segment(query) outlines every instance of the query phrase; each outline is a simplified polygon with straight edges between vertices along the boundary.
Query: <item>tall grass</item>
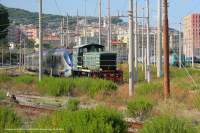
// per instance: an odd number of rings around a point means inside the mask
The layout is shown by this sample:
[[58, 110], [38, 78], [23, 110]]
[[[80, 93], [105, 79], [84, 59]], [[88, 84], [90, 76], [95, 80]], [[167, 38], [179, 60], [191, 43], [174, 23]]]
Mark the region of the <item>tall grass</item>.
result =
[[6, 82], [12, 80], [12, 78], [6, 74], [0, 74], [0, 82]]
[[147, 82], [139, 83], [136, 87], [136, 94], [138, 95], [142, 95], [142, 96], [154, 93], [154, 92], [159, 91], [162, 89], [162, 82], [159, 80], [156, 81], [148, 83]]
[[152, 110], [153, 106], [153, 102], [152, 100], [145, 97], [137, 97], [133, 99], [128, 102], [128, 106], [127, 106], [129, 114], [134, 117], [142, 117], [140, 116], [144, 117], [146, 115]]
[[[64, 130], [60, 132], [63, 133], [124, 133], [127, 131], [127, 127], [123, 120], [122, 115], [115, 110], [102, 107], [98, 107], [95, 109], [90, 109], [74, 111], [66, 111], [68, 110], [57, 112], [48, 117], [42, 118], [37, 121], [34, 125], [35, 128], [50, 128], [48, 127], [55, 128], [59, 128]], [[44, 130], [42, 133], [46, 133]]]
[[22, 83], [29, 84], [33, 83], [33, 81], [34, 81], [36, 77], [29, 75], [21, 75], [23, 76], [19, 76], [14, 78], [17, 84], [18, 83]]
[[78, 110], [80, 101], [77, 99], [72, 99], [71, 97], [68, 101], [67, 106], [67, 110], [71, 111], [75, 111]]
[[73, 88], [74, 88], [74, 84], [73, 79], [56, 78], [52, 77], [44, 77], [42, 81], [38, 82], [38, 87], [39, 89], [42, 93], [54, 96], [68, 95]]
[[18, 128], [22, 126], [22, 124], [21, 119], [15, 114], [17, 113], [12, 112], [14, 111], [8, 108], [2, 107], [0, 107], [0, 130], [2, 133], [5, 132], [4, 129], [9, 128]]
[[169, 116], [157, 116], [159, 117], [155, 117], [145, 123], [143, 129], [140, 130], [139, 133], [196, 133], [196, 129], [192, 126], [190, 122], [185, 120], [176, 118], [177, 117]]
[[74, 88], [75, 89], [79, 89], [78, 90], [89, 94], [92, 96], [93, 96], [99, 92], [105, 92], [115, 90], [117, 89], [117, 85], [111, 81], [104, 80], [100, 79], [84, 78], [73, 78], [75, 79], [69, 78], [60, 78], [50, 77], [46, 77], [40, 82], [38, 82], [38, 86], [40, 91], [49, 95], [56, 96], [66, 95], [72, 92]]
[[0, 100], [2, 100], [6, 97], [6, 93], [2, 90], [0, 88]]

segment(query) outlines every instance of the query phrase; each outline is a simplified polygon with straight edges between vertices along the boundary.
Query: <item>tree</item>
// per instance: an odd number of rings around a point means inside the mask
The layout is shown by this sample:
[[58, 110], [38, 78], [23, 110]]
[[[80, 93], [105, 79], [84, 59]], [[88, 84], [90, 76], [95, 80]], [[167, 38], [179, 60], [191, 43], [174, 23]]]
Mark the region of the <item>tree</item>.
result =
[[0, 35], [1, 33], [0, 37], [0, 41], [6, 40], [5, 39], [8, 33], [9, 20], [9, 16], [8, 12], [3, 5], [0, 4]]

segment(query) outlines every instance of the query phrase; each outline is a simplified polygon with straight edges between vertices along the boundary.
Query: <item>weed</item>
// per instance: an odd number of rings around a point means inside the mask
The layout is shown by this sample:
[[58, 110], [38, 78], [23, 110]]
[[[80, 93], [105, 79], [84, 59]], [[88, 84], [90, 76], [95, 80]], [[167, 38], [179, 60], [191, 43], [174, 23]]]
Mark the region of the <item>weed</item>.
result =
[[12, 78], [6, 74], [0, 74], [0, 82], [6, 82], [12, 80]]
[[21, 127], [22, 123], [21, 120], [11, 109], [3, 107], [0, 107], [0, 131], [3, 132], [4, 132], [4, 129], [9, 128], [16, 128]]
[[128, 106], [127, 109], [128, 107], [128, 112], [129, 112], [131, 116], [136, 117], [144, 116], [152, 110], [153, 106], [153, 102], [149, 99], [145, 97], [137, 97], [132, 100], [128, 102]]
[[6, 93], [2, 90], [0, 90], [0, 100], [2, 100], [6, 97]]
[[34, 83], [32, 82], [36, 79], [34, 78], [36, 77], [28, 75], [25, 75], [16, 77], [15, 78], [16, 83], [22, 83], [29, 84]]
[[41, 92], [54, 96], [58, 96], [70, 94], [73, 89], [77, 89], [80, 91], [90, 94], [90, 96], [94, 96], [95, 95], [99, 92], [110, 91], [115, 90], [117, 89], [117, 85], [111, 81], [104, 80], [100, 79], [84, 78], [73, 78], [75, 79], [69, 78], [60, 78], [50, 77], [46, 77], [40, 82], [38, 82], [38, 86], [41, 91]]
[[151, 82], [149, 83], [145, 82], [143, 83], [139, 83], [136, 87], [136, 94], [139, 95], [144, 95], [142, 96], [154, 93], [156, 91], [158, 91], [162, 89], [162, 83], [159, 79], [158, 81]]
[[191, 123], [188, 121], [171, 116], [157, 116], [159, 117], [155, 117], [145, 123], [143, 129], [140, 130], [139, 133], [196, 133], [196, 131], [194, 127], [192, 127]]
[[79, 100], [70, 98], [68, 101], [67, 105], [67, 109], [71, 111], [75, 111], [79, 109], [78, 108], [80, 101]]

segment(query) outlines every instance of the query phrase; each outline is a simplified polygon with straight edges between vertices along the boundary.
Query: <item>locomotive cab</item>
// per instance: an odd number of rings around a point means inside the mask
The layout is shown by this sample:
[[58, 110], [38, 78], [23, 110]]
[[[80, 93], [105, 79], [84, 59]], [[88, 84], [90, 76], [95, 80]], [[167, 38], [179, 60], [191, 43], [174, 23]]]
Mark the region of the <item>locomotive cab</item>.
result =
[[76, 46], [73, 48], [73, 65], [75, 69], [78, 69], [83, 68], [83, 56], [85, 53], [96, 52], [98, 53], [104, 51], [104, 47], [103, 45], [95, 44], [84, 44], [86, 45]]

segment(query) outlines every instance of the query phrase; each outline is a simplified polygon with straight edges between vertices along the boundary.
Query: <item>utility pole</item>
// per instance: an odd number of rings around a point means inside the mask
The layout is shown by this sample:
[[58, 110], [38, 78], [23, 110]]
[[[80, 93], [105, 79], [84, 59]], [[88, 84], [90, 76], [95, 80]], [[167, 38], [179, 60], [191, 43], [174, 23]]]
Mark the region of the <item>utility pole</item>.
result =
[[87, 16], [87, 8], [86, 10], [87, 7], [86, 0], [85, 1], [85, 26], [84, 31], [85, 43], [87, 44], [88, 43], [87, 34], [87, 19], [86, 14]]
[[134, 47], [135, 53], [135, 81], [138, 81], [138, 37], [137, 39], [138, 35], [137, 20], [137, 0], [135, 0], [135, 32], [134, 37], [135, 35], [134, 39], [135, 43], [134, 41], [134, 46], [135, 48]]
[[66, 36], [67, 34], [66, 39], [66, 47], [65, 45], [66, 48], [69, 47], [69, 15], [67, 13], [67, 31], [65, 32], [67, 32]]
[[24, 55], [23, 58], [24, 63], [23, 61], [24, 65], [23, 63], [24, 67], [25, 69], [26, 60], [25, 56], [26, 52], [26, 48], [25, 50], [26, 46], [25, 48], [26, 42], [24, 38], [24, 45], [23, 54]]
[[180, 22], [180, 26], [179, 37], [179, 68], [182, 68], [182, 39], [181, 28], [181, 24]]
[[108, 27], [107, 31], [108, 29], [107, 36], [107, 45], [108, 49], [107, 47], [108, 51], [111, 51], [111, 23], [110, 10], [110, 0], [107, 0], [107, 29]]
[[60, 33], [61, 32], [60, 36], [61, 46], [63, 46], [63, 21], [61, 19], [61, 25], [60, 26], [61, 28], [60, 31], [61, 29]]
[[147, 12], [147, 56], [146, 54], [147, 60], [147, 81], [150, 82], [151, 81], [150, 70], [150, 44], [149, 29], [149, 0], [146, 0]]
[[19, 58], [19, 66], [21, 72], [22, 60], [22, 32], [20, 32], [20, 45]]
[[[77, 25], [76, 31], [76, 35], [77, 39], [78, 40], [79, 35], [79, 13], [77, 8], [77, 23], [76, 27]], [[77, 40], [77, 43], [78, 43], [78, 41]]]
[[134, 91], [134, 69], [133, 54], [134, 56], [133, 51], [133, 0], [129, 0], [129, 9], [128, 14], [129, 18], [128, 23], [129, 21], [129, 55], [128, 59], [129, 63], [129, 96], [132, 96]]
[[157, 76], [159, 79], [162, 75], [162, 0], [158, 0], [158, 18], [157, 33], [157, 62], [156, 60], [157, 64]]
[[101, 11], [102, 13], [101, 9], [102, 11], [101, 7], [102, 9], [101, 4], [102, 6], [101, 0], [99, 0], [99, 45], [101, 45], [101, 20], [102, 14]]
[[169, 72], [170, 74], [169, 69], [169, 35], [168, 37], [169, 32], [168, 25], [169, 27], [168, 22], [168, 0], [162, 0], [164, 1], [163, 5], [164, 3], [164, 11], [163, 26], [163, 39], [164, 55], [164, 98], [167, 99], [170, 95], [170, 83]]
[[156, 33], [154, 33], [154, 55], [153, 53], [154, 60], [154, 64], [156, 67]]
[[145, 53], [144, 48], [144, 15], [145, 17], [144, 12], [144, 7], [143, 9], [143, 14], [142, 27], [142, 70], [143, 72], [145, 67], [144, 64], [145, 66], [144, 55], [144, 51]]
[[192, 41], [192, 68], [194, 68], [194, 38]]
[[42, 32], [42, 0], [39, 0], [40, 4], [39, 2], [39, 81], [43, 80], [42, 79], [42, 41], [43, 43], [42, 39], [43, 41], [42, 35], [43, 37]]

